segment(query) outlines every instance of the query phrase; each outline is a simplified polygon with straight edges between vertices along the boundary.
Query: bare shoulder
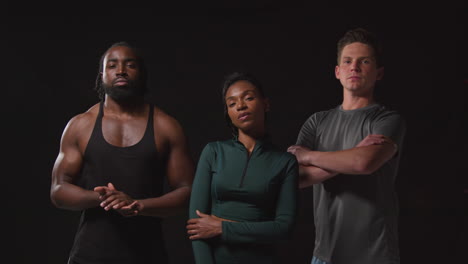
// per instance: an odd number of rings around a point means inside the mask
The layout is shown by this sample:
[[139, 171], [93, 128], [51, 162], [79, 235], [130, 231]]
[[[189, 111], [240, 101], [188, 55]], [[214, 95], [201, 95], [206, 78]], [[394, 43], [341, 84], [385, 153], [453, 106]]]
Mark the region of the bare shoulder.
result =
[[86, 144], [91, 134], [99, 109], [99, 104], [96, 104], [84, 112], [76, 115], [71, 118], [68, 122], [63, 132], [62, 139], [63, 141], [67, 141], [76, 143], [80, 145]]
[[98, 113], [99, 107], [98, 105], [94, 105], [86, 111], [82, 113], [76, 115], [72, 117], [69, 121], [67, 125], [67, 129], [73, 130], [86, 128], [88, 126], [93, 125]]
[[174, 137], [178, 137], [183, 136], [183, 130], [178, 120], [177, 120], [172, 116], [168, 114], [164, 111], [158, 107], [154, 106], [154, 124], [155, 130], [159, 134], [165, 137], [169, 138]]

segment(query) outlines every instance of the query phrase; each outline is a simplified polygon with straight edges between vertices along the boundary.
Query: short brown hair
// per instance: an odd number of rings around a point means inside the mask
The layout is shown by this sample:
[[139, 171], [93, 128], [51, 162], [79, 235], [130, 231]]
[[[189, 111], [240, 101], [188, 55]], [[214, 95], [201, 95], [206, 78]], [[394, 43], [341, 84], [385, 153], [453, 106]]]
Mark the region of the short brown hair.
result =
[[370, 46], [373, 50], [375, 59], [376, 59], [377, 67], [382, 67], [384, 63], [383, 58], [383, 47], [382, 43], [375, 34], [363, 28], [358, 27], [353, 29], [348, 30], [338, 42], [337, 45], [337, 62], [339, 66], [342, 51], [345, 46], [355, 42], [359, 42]]

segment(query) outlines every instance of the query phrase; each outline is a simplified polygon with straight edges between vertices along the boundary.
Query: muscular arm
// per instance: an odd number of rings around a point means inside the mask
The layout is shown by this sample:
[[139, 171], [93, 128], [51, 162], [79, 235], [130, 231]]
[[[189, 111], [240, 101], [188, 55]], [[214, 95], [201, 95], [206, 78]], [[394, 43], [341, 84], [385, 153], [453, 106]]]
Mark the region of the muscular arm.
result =
[[324, 152], [312, 151], [309, 155], [309, 162], [323, 169], [346, 174], [370, 174], [376, 171], [396, 153], [396, 147], [392, 144], [383, 144], [381, 145], [375, 145], [363, 147], [358, 147], [351, 149], [333, 152]]
[[301, 146], [292, 146], [288, 148], [288, 151], [296, 155], [300, 165], [300, 188], [304, 188], [320, 182], [324, 181], [341, 173], [348, 174], [370, 174], [379, 168], [393, 156], [396, 152], [396, 146], [391, 139], [382, 135], [368, 135], [354, 148], [340, 151], [328, 152], [313, 151]]
[[308, 166], [300, 165], [299, 168], [299, 188], [305, 188], [310, 186], [314, 184], [322, 182], [337, 175], [338, 173], [325, 170], [321, 168], [312, 165]]
[[[309, 150], [299, 146], [292, 146], [287, 150], [296, 155], [300, 164], [303, 166], [315, 166], [332, 173], [355, 174], [370, 174], [378, 169], [386, 162], [394, 156], [397, 150], [396, 146], [390, 138], [380, 135], [369, 135], [355, 147], [347, 150], [325, 152]], [[372, 137], [376, 137], [376, 139], [368, 139]]]
[[71, 210], [81, 210], [98, 206], [100, 202], [99, 199], [99, 194], [93, 191], [86, 190], [72, 183], [80, 172], [83, 160], [82, 152], [79, 147], [78, 140], [79, 133], [83, 131], [86, 121], [84, 116], [77, 116], [68, 123], [63, 133], [60, 145], [60, 151], [53, 167], [50, 194], [51, 200], [54, 205], [59, 208]]
[[173, 215], [184, 211], [188, 205], [194, 171], [194, 164], [189, 152], [187, 140], [181, 127], [176, 120], [162, 113], [158, 120], [157, 126], [158, 136], [163, 138], [164, 142], [167, 147], [167, 175], [169, 185], [173, 190], [159, 197], [139, 200], [139, 206], [140, 214], [159, 217], [164, 217]]

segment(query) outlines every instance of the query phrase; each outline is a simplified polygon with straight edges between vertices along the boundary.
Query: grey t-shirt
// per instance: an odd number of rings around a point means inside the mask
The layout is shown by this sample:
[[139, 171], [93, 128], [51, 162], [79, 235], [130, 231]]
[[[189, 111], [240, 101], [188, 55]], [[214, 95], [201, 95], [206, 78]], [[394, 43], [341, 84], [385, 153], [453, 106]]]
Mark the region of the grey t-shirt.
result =
[[398, 202], [394, 187], [405, 131], [405, 124], [402, 118], [397, 112], [388, 110], [383, 105], [373, 104], [363, 108], [345, 111], [339, 106], [333, 109], [316, 113], [310, 116], [301, 129], [296, 143], [318, 151], [335, 151], [353, 148], [369, 134], [382, 134], [391, 138], [396, 144], [398, 148], [397, 154], [371, 175], [347, 175], [341, 174], [313, 186], [314, 214], [316, 233], [314, 255], [322, 260], [336, 264], [390, 264], [399, 263], [398, 232], [397, 228], [398, 216]]

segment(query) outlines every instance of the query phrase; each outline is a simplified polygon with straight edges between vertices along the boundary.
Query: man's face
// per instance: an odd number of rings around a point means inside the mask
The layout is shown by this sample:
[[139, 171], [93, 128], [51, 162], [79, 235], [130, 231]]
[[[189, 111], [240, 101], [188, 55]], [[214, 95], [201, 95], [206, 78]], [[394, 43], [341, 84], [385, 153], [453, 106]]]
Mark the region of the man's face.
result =
[[360, 96], [372, 95], [376, 81], [382, 79], [383, 75], [383, 67], [377, 69], [377, 65], [373, 50], [370, 46], [359, 42], [355, 42], [345, 46], [342, 51], [339, 63], [335, 68], [335, 75], [337, 79], [339, 79], [344, 89], [352, 94]]
[[142, 96], [144, 93], [144, 88], [141, 84], [140, 77], [140, 66], [138, 63], [136, 55], [131, 48], [123, 46], [117, 46], [110, 49], [105, 56], [103, 63], [102, 80], [105, 93], [115, 100], [118, 101], [126, 101], [137, 96]]

